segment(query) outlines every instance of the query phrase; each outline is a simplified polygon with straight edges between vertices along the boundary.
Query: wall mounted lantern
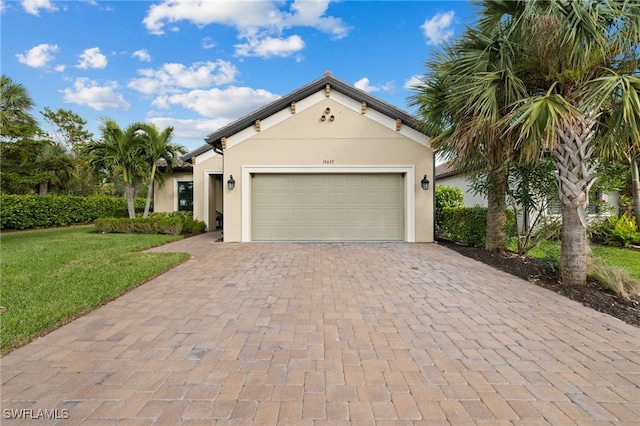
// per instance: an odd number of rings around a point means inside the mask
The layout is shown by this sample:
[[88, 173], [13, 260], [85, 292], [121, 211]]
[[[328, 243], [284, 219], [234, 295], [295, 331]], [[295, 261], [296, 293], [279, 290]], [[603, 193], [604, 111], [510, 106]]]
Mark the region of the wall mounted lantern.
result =
[[235, 186], [235, 181], [232, 175], [230, 175], [230, 177], [227, 183], [228, 184], [228, 188], [229, 190], [233, 190]]
[[426, 173], [423, 178], [420, 182], [421, 186], [423, 190], [427, 190], [429, 186], [429, 181], [427, 178]]

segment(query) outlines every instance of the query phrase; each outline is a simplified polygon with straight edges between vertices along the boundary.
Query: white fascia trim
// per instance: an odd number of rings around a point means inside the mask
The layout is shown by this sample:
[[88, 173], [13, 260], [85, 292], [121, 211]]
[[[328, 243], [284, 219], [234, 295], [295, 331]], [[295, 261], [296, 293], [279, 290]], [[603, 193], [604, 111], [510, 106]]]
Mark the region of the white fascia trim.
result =
[[216, 156], [220, 155], [213, 150], [212, 146], [211, 149], [195, 157], [194, 156], [196, 165], [203, 161], [205, 161]]
[[405, 240], [408, 242], [415, 242], [415, 195], [416, 187], [414, 166], [410, 165], [406, 166], [341, 166], [329, 167], [307, 166], [242, 166], [242, 173], [241, 202], [241, 224], [242, 228], [241, 237], [241, 242], [251, 242], [251, 175], [265, 173], [279, 173], [288, 174], [303, 173], [307, 174], [350, 173], [401, 173], [405, 174]]
[[[290, 105], [287, 105], [281, 110], [260, 121], [261, 132], [284, 121], [292, 116]], [[227, 149], [232, 147], [260, 133], [256, 130], [255, 125], [251, 124], [246, 128], [235, 134], [227, 138]], [[325, 96], [324, 89], [296, 102], [296, 114], [319, 103], [327, 97]]]
[[209, 175], [223, 175], [223, 170], [204, 170], [203, 173], [204, 190], [203, 197], [203, 205], [204, 207], [203, 212], [204, 218], [203, 218], [208, 230], [210, 230], [209, 223], [209, 196], [210, 192], [209, 190], [210, 182]]
[[193, 178], [173, 178], [173, 185], [174, 189], [173, 193], [174, 203], [174, 208], [173, 210], [177, 212], [178, 210], [178, 182], [193, 182]]

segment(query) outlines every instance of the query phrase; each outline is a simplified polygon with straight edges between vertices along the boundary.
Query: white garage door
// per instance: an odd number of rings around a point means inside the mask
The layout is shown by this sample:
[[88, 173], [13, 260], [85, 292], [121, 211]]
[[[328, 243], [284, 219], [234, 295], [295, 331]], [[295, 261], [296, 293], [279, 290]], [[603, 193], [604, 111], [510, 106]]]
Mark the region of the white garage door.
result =
[[252, 240], [259, 241], [403, 241], [405, 237], [405, 215], [404, 178], [402, 174], [256, 174], [252, 176]]

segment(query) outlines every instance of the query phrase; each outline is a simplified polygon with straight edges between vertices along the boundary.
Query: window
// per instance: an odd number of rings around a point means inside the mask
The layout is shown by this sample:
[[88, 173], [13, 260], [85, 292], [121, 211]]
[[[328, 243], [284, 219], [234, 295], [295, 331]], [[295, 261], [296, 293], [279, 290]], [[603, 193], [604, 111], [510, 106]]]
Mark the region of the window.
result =
[[193, 181], [177, 181], [177, 197], [178, 211], [193, 211]]
[[[589, 203], [587, 209], [587, 214], [597, 214], [601, 213], [603, 208], [603, 204], [607, 202], [607, 195], [602, 193], [601, 191], [596, 191], [589, 194]], [[558, 215], [562, 214], [562, 205], [559, 196], [556, 195], [550, 198], [548, 204], [547, 210], [548, 214]]]

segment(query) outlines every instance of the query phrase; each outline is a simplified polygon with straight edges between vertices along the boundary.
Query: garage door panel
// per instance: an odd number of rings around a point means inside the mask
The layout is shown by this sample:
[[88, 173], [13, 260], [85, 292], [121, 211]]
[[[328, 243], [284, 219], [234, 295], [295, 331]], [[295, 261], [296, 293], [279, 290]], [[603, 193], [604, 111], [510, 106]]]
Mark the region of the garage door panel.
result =
[[333, 241], [356, 240], [404, 240], [404, 177], [400, 174], [258, 174], [252, 176], [252, 240], [324, 240]]

